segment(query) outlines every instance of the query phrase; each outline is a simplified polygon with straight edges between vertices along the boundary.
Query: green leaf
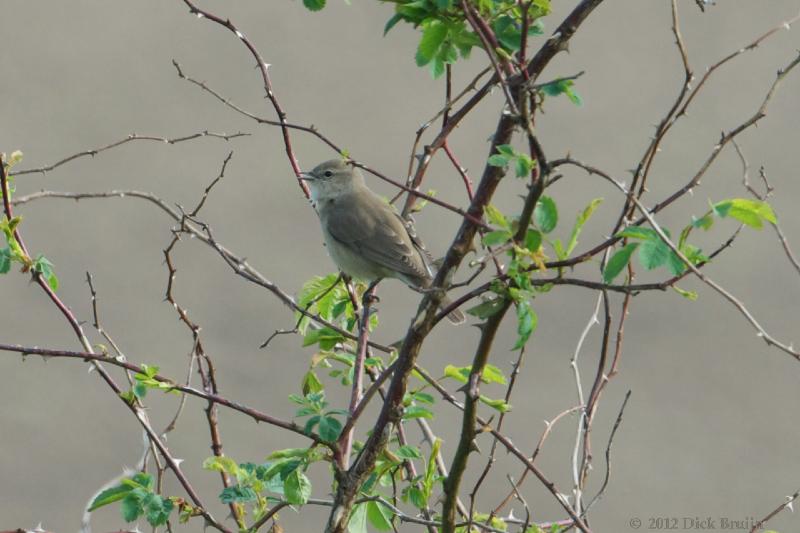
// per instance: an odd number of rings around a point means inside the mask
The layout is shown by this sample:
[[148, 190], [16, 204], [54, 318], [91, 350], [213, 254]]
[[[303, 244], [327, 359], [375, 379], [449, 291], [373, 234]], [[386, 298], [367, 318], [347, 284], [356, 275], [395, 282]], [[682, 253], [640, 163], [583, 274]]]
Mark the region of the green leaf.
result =
[[682, 289], [674, 285], [672, 287], [677, 293], [686, 298], [692, 301], [696, 301], [698, 299], [698, 295], [696, 292]]
[[483, 395], [480, 395], [479, 400], [483, 403], [492, 408], [502, 413], [510, 411], [511, 407], [505, 400], [501, 399], [491, 399]]
[[488, 164], [491, 166], [503, 168], [507, 166], [511, 160], [508, 156], [500, 154], [493, 154], [488, 159]]
[[511, 229], [510, 224], [504, 215], [497, 208], [490, 204], [485, 207], [485, 213], [491, 225], [493, 225], [510, 231]]
[[301, 387], [303, 394], [318, 392], [324, 390], [323, 385], [313, 370], [308, 370], [304, 376], [302, 382]]
[[696, 228], [700, 228], [704, 230], [708, 230], [712, 227], [714, 220], [711, 212], [698, 219], [693, 219], [692, 226]]
[[295, 469], [288, 475], [284, 481], [284, 494], [288, 502], [292, 504], [302, 505], [306, 504], [311, 494], [312, 486], [309, 480], [299, 469]]
[[151, 475], [143, 472], [138, 472], [131, 478], [122, 480], [121, 483], [130, 486], [134, 488], [142, 488], [148, 490], [152, 489], [153, 483], [153, 479]]
[[483, 319], [494, 315], [502, 309], [505, 301], [503, 298], [495, 298], [483, 302], [465, 311], [469, 314]]
[[380, 531], [385, 531], [392, 530], [392, 521], [393, 513], [384, 504], [374, 501], [370, 501], [366, 503], [368, 520], [374, 528]]
[[137, 398], [142, 399], [146, 396], [147, 390], [147, 386], [139, 382], [138, 382], [133, 385], [132, 390], [133, 393]]
[[53, 270], [53, 264], [44, 256], [40, 254], [33, 262], [32, 267], [33, 271], [38, 273], [45, 279], [52, 290], [55, 291], [58, 289], [58, 280]]
[[549, 96], [556, 96], [563, 94], [569, 98], [571, 102], [579, 106], [583, 104], [582, 99], [574, 89], [574, 80], [558, 80], [541, 86], [540, 91]]
[[517, 155], [512, 145], [508, 144], [504, 144], [500, 145], [496, 145], [496, 149], [498, 153], [508, 156], [510, 158], [516, 157]]
[[437, 478], [437, 470], [436, 459], [439, 453], [442, 443], [441, 439], [436, 438], [433, 443], [427, 464], [425, 473], [422, 480], [422, 484], [425, 492], [423, 493], [425, 502], [429, 499], [433, 489], [433, 485]]
[[422, 37], [419, 43], [416, 55], [416, 64], [421, 67], [426, 65], [432, 61], [447, 35], [447, 26], [440, 21], [434, 19], [424, 24]]
[[303, 0], [304, 6], [309, 10], [313, 12], [318, 11], [324, 8], [327, 0]]
[[0, 249], [0, 274], [5, 274], [9, 272], [11, 265], [12, 259], [12, 255], [11, 251], [9, 247], [4, 248]]
[[303, 457], [307, 456], [309, 452], [309, 448], [289, 448], [272, 452], [267, 458], [270, 459], [280, 459], [298, 457]]
[[617, 236], [646, 240], [658, 240], [661, 238], [656, 231], [650, 228], [647, 228], [635, 226], [631, 226], [618, 233]]
[[508, 230], [496, 230], [487, 233], [483, 236], [482, 241], [484, 245], [489, 246], [494, 246], [503, 244], [509, 241], [513, 237], [512, 233]]
[[414, 486], [408, 486], [403, 489], [402, 497], [404, 501], [409, 501], [413, 505], [419, 509], [423, 509], [427, 508], [427, 500], [422, 490]]
[[104, 490], [99, 493], [92, 502], [88, 510], [90, 512], [91, 512], [99, 508], [123, 499], [133, 488], [129, 486], [121, 485]]
[[639, 248], [638, 256], [641, 263], [647, 270], [651, 270], [663, 265], [668, 261], [671, 251], [664, 241], [661, 240], [659, 236], [654, 239], [649, 239], [642, 242]]
[[443, 75], [445, 71], [445, 63], [443, 59], [437, 55], [431, 63], [431, 74], [433, 79], [437, 79]]
[[121, 505], [121, 511], [123, 519], [127, 522], [134, 522], [144, 511], [141, 500], [143, 495], [147, 494], [146, 492], [140, 489], [135, 489], [128, 493], [123, 499]]
[[542, 196], [537, 203], [534, 210], [534, 219], [537, 226], [543, 233], [550, 233], [556, 227], [558, 220], [558, 215], [556, 203], [551, 197], [546, 196]]
[[416, 401], [428, 404], [435, 404], [435, 398], [431, 395], [426, 393], [420, 392], [416, 392], [412, 394], [413, 399]]
[[543, 239], [542, 235], [538, 230], [528, 229], [526, 232], [524, 245], [526, 249], [534, 253], [538, 251], [541, 247], [542, 241]]
[[[481, 381], [484, 383], [493, 383], [506, 384], [506, 379], [501, 369], [494, 365], [488, 364], [484, 368], [481, 377]], [[462, 383], [467, 383], [471, 370], [472, 366], [456, 367], [452, 365], [447, 365], [444, 370], [444, 376], [447, 377], [452, 378]]]
[[416, 405], [412, 405], [405, 408], [403, 414], [402, 419], [405, 420], [420, 418], [430, 419], [434, 418], [433, 412], [426, 408], [422, 406]]
[[227, 487], [219, 494], [219, 499], [223, 504], [238, 503], [244, 503], [258, 500], [258, 494], [250, 487], [240, 486], [239, 484]]
[[471, 368], [471, 366], [461, 367], [456, 367], [452, 365], [447, 365], [444, 370], [444, 377], [452, 378], [462, 383], [467, 383]]
[[368, 533], [367, 524], [367, 507], [365, 503], [361, 503], [354, 506], [348, 522], [348, 533]]
[[322, 415], [315, 415], [308, 419], [304, 427], [304, 432], [309, 435], [313, 432], [313, 428], [319, 423], [322, 418]]
[[667, 267], [673, 276], [678, 276], [684, 273], [687, 267], [683, 260], [672, 250], [670, 248], [669, 253], [667, 260]]
[[169, 516], [174, 508], [174, 504], [172, 500], [168, 498], [164, 498], [157, 494], [149, 494], [146, 503], [145, 514], [146, 512], [146, 519], [150, 525], [157, 526], [166, 524], [169, 519]]
[[483, 371], [481, 380], [486, 383], [496, 383], [504, 385], [506, 384], [506, 378], [503, 373], [501, 369], [494, 365], [490, 364], [486, 364]]
[[318, 429], [320, 437], [325, 441], [330, 442], [335, 442], [339, 436], [342, 429], [342, 425], [340, 421], [334, 417], [324, 416], [319, 420], [319, 429]]
[[517, 158], [516, 163], [515, 169], [516, 177], [520, 178], [528, 176], [534, 166], [534, 162], [531, 158], [527, 156], [522, 155]]
[[622, 248], [616, 251], [606, 265], [603, 274], [603, 279], [606, 284], [610, 284], [628, 264], [632, 254], [639, 244], [640, 243], [632, 242], [634, 243], [629, 243]]
[[344, 340], [345, 338], [342, 334], [328, 327], [321, 327], [323, 328], [309, 330], [304, 337], [302, 346], [305, 347], [315, 344], [319, 344], [321, 349], [330, 349], [337, 343]]
[[413, 446], [408, 445], [404, 445], [399, 447], [395, 454], [400, 458], [409, 460], [414, 459], [418, 459], [423, 458], [418, 448]]
[[518, 326], [517, 328], [518, 338], [512, 350], [520, 349], [524, 347], [533, 332], [536, 328], [538, 318], [535, 312], [531, 308], [527, 301], [524, 301], [517, 304], [517, 310]]
[[603, 202], [603, 198], [595, 198], [579, 213], [572, 231], [570, 239], [565, 250], [564, 257], [568, 257], [574, 250], [577, 244], [579, 236], [583, 227], [592, 215], [599, 205]]
[[744, 224], [757, 229], [763, 228], [763, 220], [773, 223], [777, 223], [777, 219], [771, 207], [768, 203], [761, 201], [745, 199], [729, 199], [717, 203], [712, 206], [715, 213], [719, 216], [724, 218], [729, 216], [738, 220]]
[[519, 51], [521, 46], [521, 31], [516, 22], [513, 18], [507, 15], [502, 15], [493, 22], [493, 30], [498, 40], [504, 47], [513, 52]]
[[202, 465], [203, 469], [212, 471], [225, 472], [234, 476], [237, 476], [239, 472], [239, 465], [232, 458], [225, 456], [212, 456], [205, 459]]
[[403, 15], [396, 13], [388, 20], [384, 28], [383, 35], [385, 36], [399, 21], [403, 20]]

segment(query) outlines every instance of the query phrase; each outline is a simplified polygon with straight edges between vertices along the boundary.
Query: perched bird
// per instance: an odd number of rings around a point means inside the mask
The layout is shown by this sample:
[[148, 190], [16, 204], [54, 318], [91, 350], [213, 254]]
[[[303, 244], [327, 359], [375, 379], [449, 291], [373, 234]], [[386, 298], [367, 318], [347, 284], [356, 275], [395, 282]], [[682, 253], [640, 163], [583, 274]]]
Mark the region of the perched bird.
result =
[[[435, 272], [431, 265], [431, 257], [416, 234], [410, 222], [405, 220], [387, 203], [367, 187], [360, 171], [340, 159], [322, 162], [310, 172], [302, 174], [301, 178], [308, 183], [313, 201], [320, 219], [324, 240], [330, 256], [342, 272], [346, 275], [370, 282], [383, 278], [395, 278], [401, 280], [411, 287], [424, 290], [431, 286]], [[463, 323], [466, 317], [457, 309], [448, 314], [448, 319], [455, 324]], [[441, 303], [445, 307], [451, 302], [445, 298]]]

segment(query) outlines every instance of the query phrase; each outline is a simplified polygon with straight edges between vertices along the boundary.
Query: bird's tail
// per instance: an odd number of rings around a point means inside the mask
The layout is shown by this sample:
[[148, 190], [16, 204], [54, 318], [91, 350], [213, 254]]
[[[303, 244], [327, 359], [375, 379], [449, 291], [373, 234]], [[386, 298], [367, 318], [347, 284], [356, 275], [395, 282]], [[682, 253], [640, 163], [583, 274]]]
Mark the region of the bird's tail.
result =
[[[455, 325], [463, 324], [466, 319], [464, 314], [460, 310], [456, 308], [449, 312], [447, 316], [448, 320]], [[440, 304], [441, 308], [443, 309], [449, 306], [452, 302], [448, 297], [444, 297]]]

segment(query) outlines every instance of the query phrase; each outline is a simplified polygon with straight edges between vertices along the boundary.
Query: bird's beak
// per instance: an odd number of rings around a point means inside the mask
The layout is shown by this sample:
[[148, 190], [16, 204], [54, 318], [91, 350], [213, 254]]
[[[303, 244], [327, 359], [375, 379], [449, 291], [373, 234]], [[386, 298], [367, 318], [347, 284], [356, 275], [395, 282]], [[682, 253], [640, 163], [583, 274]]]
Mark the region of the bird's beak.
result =
[[316, 179], [316, 178], [313, 174], [304, 172], [302, 173], [301, 173], [298, 179], [302, 181], [312, 181]]

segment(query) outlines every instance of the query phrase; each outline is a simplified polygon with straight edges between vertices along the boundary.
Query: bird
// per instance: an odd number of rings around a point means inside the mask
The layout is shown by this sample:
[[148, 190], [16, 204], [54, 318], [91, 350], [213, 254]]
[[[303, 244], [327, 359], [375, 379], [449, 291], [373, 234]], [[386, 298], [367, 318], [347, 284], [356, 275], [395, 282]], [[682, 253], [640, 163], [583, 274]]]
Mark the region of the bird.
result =
[[[361, 171], [342, 159], [333, 159], [321, 163], [308, 172], [301, 173], [300, 179], [306, 182], [310, 190], [310, 196], [320, 220], [324, 240], [328, 253], [341, 272], [348, 276], [368, 282], [373, 282], [385, 278], [399, 279], [412, 288], [423, 291], [431, 287], [435, 273], [431, 256], [416, 233], [412, 223], [404, 218], [388, 203], [367, 187]], [[455, 308], [446, 316], [453, 324], [462, 324], [465, 320], [464, 314]], [[445, 308], [451, 302], [445, 296], [440, 305]]]

